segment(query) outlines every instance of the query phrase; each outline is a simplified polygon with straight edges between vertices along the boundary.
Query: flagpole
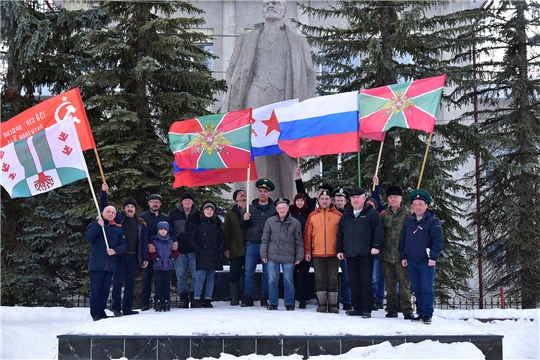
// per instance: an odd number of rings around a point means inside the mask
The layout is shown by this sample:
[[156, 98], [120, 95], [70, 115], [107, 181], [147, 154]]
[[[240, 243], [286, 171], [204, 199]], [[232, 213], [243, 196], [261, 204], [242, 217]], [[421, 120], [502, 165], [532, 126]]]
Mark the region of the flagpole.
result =
[[434, 133], [430, 133], [430, 134], [427, 145], [424, 158], [423, 161], [419, 179], [417, 187], [419, 190], [421, 182], [424, 170], [424, 169], [427, 159], [428, 152], [432, 138], [432, 134]]
[[94, 147], [94, 151], [96, 158], [99, 169], [101, 176], [103, 184], [104, 183], [106, 182], [104, 174], [101, 163], [97, 150], [98, 149]]
[[[101, 215], [98, 202], [97, 201], [96, 195], [93, 188], [91, 180], [89, 174], [87, 177], [91, 191], [93, 196], [94, 202], [96, 206], [98, 213], [98, 218], [101, 218]], [[108, 241], [107, 238], [105, 230], [105, 229], [102, 225], [102, 229], [106, 246], [107, 250], [109, 249]]]
[[249, 185], [250, 179], [250, 173], [251, 167], [250, 169], [251, 164], [249, 164], [247, 169], [247, 173], [246, 190], [246, 198], [247, 196], [246, 205], [246, 212], [250, 213], [249, 212], [250, 194], [250, 183]]
[[360, 160], [360, 151], [358, 151], [357, 156], [358, 162], [357, 166], [358, 170], [358, 186], [360, 189], [361, 185], [361, 177]]
[[[375, 176], [378, 176], [378, 171], [380, 163], [383, 147], [384, 141], [385, 140], [381, 141], [380, 149], [379, 153], [376, 167], [375, 172]], [[373, 183], [373, 187], [372, 191], [374, 191], [377, 184]]]

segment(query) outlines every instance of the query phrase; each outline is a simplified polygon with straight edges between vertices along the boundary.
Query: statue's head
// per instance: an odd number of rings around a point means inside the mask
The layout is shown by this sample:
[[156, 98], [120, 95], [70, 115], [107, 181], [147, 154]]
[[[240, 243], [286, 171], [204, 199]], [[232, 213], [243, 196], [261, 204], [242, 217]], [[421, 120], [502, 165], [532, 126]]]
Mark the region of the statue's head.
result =
[[287, 4], [286, 0], [263, 0], [263, 17], [268, 21], [275, 21], [283, 19], [285, 16], [287, 8]]

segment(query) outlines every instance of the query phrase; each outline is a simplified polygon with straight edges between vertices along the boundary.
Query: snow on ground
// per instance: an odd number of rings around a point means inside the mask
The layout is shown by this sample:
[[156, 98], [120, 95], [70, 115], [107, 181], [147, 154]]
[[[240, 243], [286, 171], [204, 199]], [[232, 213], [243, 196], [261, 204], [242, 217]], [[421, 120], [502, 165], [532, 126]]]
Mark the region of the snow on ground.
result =
[[[338, 314], [316, 314], [314, 302], [308, 303], [308, 308], [304, 310], [297, 309], [293, 312], [286, 312], [281, 302], [279, 311], [268, 311], [257, 306], [251, 308], [231, 307], [225, 302], [214, 302], [215, 309], [173, 309], [168, 313], [157, 313], [152, 310], [133, 316], [114, 318], [93, 322], [87, 308], [1, 307], [1, 359], [57, 359], [57, 335], [66, 334], [133, 335], [279, 335], [398, 335], [402, 334], [421, 335], [431, 335], [496, 334], [504, 336], [503, 343], [504, 359], [540, 359], [539, 345], [540, 341], [539, 328], [540, 310], [499, 310], [436, 310], [432, 326], [399, 319], [386, 319], [384, 311], [373, 312], [371, 319], [349, 317], [342, 311]], [[352, 349], [349, 353], [338, 356], [312, 356], [311, 359], [484, 359], [482, 352], [471, 343], [444, 344], [434, 341], [424, 341], [419, 343], [408, 343], [394, 347], [388, 342], [372, 346]], [[237, 358], [223, 353], [219, 359], [301, 359], [301, 355], [282, 357], [251, 355]], [[508, 319], [484, 323], [475, 319]]]

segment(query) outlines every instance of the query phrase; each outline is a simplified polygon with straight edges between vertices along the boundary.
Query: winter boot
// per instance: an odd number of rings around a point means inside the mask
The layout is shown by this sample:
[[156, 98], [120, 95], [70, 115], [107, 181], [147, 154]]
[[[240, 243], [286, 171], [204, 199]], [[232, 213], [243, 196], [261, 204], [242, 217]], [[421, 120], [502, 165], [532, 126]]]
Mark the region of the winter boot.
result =
[[316, 310], [318, 312], [319, 312], [323, 313], [327, 311], [327, 305], [328, 293], [325, 291], [320, 291], [315, 293], [318, 299], [318, 306]]
[[181, 293], [180, 294], [180, 308], [189, 308], [189, 303], [188, 294], [187, 292], [183, 292]]
[[194, 292], [190, 291], [189, 294], [189, 299], [191, 302], [195, 299], [194, 294]]
[[332, 313], [338, 314], [339, 312], [338, 296], [338, 292], [328, 292], [328, 310], [331, 314]]
[[261, 307], [265, 307], [268, 308], [268, 297], [266, 296], [261, 296], [260, 301]]
[[238, 282], [234, 283], [231, 282], [229, 285], [230, 285], [230, 290], [231, 298], [230, 305], [233, 306], [238, 306], [239, 304], [239, 286]]
[[193, 299], [191, 302], [191, 308], [201, 308], [201, 300], [197, 299]]
[[210, 299], [206, 299], [202, 302], [201, 307], [204, 308], [213, 308], [213, 305], [211, 303], [212, 300]]
[[246, 296], [244, 301], [241, 306], [244, 307], [253, 307], [254, 305], [253, 298], [250, 296]]
[[154, 308], [156, 312], [161, 312], [162, 310], [162, 304], [161, 300], [156, 300]]
[[170, 301], [168, 300], [164, 300], [163, 305], [162, 307], [163, 311], [170, 311]]

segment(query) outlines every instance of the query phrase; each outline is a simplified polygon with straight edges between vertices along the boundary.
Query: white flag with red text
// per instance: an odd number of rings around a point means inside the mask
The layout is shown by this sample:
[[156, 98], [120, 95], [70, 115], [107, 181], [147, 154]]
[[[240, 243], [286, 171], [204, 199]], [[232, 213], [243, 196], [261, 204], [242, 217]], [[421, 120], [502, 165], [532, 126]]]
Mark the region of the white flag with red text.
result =
[[0, 167], [2, 174], [2, 185], [12, 198], [31, 197], [88, 177], [88, 171], [74, 123], [72, 119], [60, 122], [28, 138], [8, 144], [0, 149]]

